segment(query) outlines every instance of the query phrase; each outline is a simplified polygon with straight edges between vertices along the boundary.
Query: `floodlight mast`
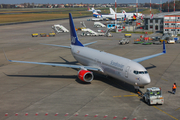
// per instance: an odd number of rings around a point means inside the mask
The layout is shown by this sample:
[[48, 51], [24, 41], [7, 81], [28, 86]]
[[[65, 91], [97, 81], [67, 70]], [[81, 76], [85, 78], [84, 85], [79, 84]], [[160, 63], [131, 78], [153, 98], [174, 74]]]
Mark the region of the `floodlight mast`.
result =
[[116, 32], [118, 32], [117, 23], [117, 13], [116, 15], [117, 11], [117, 0], [115, 0], [115, 28]]

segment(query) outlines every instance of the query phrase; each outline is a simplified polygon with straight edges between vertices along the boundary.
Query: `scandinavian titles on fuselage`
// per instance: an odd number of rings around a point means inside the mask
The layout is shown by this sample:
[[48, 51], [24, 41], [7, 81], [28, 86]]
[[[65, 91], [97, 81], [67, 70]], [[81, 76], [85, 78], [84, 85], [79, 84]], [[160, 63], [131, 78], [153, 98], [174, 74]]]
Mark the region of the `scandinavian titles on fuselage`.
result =
[[119, 68], [122, 72], [123, 71], [124, 65], [122, 64], [117, 63], [119, 62], [115, 62], [112, 60], [110, 64], [114, 66]]

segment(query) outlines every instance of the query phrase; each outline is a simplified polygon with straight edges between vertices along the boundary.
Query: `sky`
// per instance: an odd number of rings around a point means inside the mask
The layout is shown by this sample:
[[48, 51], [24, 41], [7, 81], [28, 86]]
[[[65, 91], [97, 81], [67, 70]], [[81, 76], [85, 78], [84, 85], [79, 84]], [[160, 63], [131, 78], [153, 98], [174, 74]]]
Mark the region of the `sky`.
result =
[[[13, 4], [28, 3], [38, 3], [45, 4], [49, 3], [50, 4], [59, 4], [64, 3], [62, 4], [69, 3], [82, 3], [80, 2], [85, 3], [113, 3], [116, 1], [114, 0], [0, 0], [0, 4]], [[136, 3], [136, 0], [116, 0], [118, 4], [119, 3]], [[150, 2], [150, 0], [138, 0], [139, 3], [146, 3]], [[151, 0], [152, 3], [156, 3], [160, 2], [160, 0]], [[162, 2], [166, 2], [168, 0], [162, 0]]]

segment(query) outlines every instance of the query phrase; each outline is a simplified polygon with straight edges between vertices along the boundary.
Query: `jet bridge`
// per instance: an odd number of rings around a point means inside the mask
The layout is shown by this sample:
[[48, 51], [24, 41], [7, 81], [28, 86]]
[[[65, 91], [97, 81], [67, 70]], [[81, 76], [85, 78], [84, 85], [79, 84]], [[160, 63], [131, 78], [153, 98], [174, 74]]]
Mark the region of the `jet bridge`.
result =
[[59, 24], [55, 24], [57, 25], [53, 25], [52, 28], [56, 33], [64, 32], [68, 32], [70, 31], [63, 26]]

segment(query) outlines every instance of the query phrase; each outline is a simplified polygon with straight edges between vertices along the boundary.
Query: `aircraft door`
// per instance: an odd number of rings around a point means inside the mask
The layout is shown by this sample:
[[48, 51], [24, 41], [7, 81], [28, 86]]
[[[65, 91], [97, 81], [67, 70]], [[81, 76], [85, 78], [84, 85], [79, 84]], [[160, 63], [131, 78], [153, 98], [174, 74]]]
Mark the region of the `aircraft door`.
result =
[[125, 77], [128, 78], [128, 73], [130, 68], [131, 67], [127, 66], [125, 72]]

